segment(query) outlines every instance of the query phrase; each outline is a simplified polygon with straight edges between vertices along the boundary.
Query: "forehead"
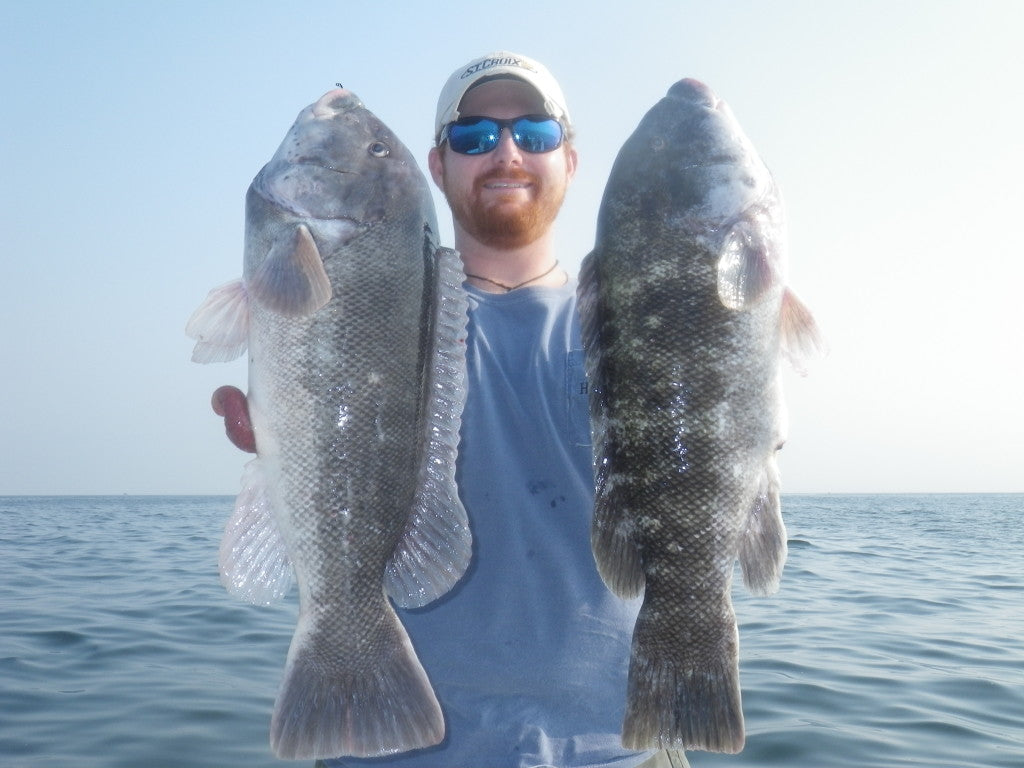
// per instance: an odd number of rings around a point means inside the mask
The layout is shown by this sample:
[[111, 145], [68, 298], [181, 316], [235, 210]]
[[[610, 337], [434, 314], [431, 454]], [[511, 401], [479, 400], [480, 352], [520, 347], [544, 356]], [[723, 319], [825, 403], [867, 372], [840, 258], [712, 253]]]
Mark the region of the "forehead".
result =
[[459, 113], [465, 116], [480, 115], [496, 117], [514, 117], [525, 114], [545, 113], [543, 100], [534, 88], [521, 80], [513, 79], [499, 79], [485, 82], [471, 89], [463, 98], [460, 104]]

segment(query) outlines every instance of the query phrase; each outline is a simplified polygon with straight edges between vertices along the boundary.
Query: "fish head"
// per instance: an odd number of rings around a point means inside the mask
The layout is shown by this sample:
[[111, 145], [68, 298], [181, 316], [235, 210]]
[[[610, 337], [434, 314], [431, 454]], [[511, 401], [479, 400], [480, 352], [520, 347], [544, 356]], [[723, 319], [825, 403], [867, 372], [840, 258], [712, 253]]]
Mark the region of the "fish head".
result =
[[400, 212], [418, 214], [436, 230], [433, 207], [428, 185], [412, 154], [387, 126], [364, 106], [357, 95], [343, 87], [327, 92], [318, 100], [301, 111], [276, 153], [253, 181], [250, 191], [282, 211], [285, 216], [302, 220], [318, 241], [320, 232], [335, 241], [346, 241]]
[[352, 92], [341, 88], [332, 90], [301, 111], [273, 157], [256, 176], [247, 193], [244, 277], [246, 292], [258, 304], [278, 314], [294, 318], [310, 317], [335, 295], [337, 274], [360, 263], [360, 258], [378, 258], [382, 248], [371, 240], [422, 238], [425, 252], [436, 241], [437, 224], [431, 194], [425, 177], [409, 150]]
[[663, 241], [694, 242], [703, 247], [691, 251], [706, 260], [708, 269], [718, 271], [720, 298], [726, 305], [736, 309], [780, 283], [785, 253], [783, 211], [778, 191], [771, 174], [726, 103], [705, 84], [695, 79], [684, 79], [674, 83], [663, 98], [648, 111], [616, 157], [599, 215], [598, 242], [606, 229], [620, 230], [624, 227], [659, 232]]
[[663, 98], [649, 110], [620, 151], [612, 170], [608, 186], [614, 195], [624, 199], [619, 207], [640, 212], [646, 218], [679, 223], [690, 221], [690, 228], [713, 226], [737, 217], [747, 208], [776, 194], [771, 175], [729, 108], [709, 87], [694, 79], [684, 79], [674, 84]]

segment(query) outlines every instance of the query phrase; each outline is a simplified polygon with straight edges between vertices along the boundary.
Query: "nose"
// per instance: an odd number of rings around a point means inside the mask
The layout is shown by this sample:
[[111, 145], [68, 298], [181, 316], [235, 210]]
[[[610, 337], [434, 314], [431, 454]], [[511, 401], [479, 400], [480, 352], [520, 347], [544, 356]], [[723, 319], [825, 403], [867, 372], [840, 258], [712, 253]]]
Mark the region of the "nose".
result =
[[492, 152], [494, 159], [498, 162], [508, 164], [517, 164], [522, 162], [522, 156], [521, 151], [515, 143], [512, 136], [512, 132], [510, 127], [502, 127], [497, 146]]

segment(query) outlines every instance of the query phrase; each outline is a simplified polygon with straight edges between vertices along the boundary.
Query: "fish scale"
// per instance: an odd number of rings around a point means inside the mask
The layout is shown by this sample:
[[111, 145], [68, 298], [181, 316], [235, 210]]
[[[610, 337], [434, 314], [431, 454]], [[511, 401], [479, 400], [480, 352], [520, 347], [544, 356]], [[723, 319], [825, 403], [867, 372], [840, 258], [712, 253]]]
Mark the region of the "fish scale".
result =
[[775, 455], [785, 436], [778, 376], [779, 355], [800, 340], [783, 336], [784, 316], [807, 347], [817, 344], [813, 320], [784, 283], [782, 207], [772, 178], [726, 106], [702, 82], [682, 80], [646, 114], [617, 157], [602, 199], [595, 248], [581, 266], [579, 307], [590, 390], [596, 491], [592, 541], [599, 572], [611, 589], [625, 598], [643, 594], [643, 603], [634, 628], [622, 742], [629, 748], [691, 748], [730, 752], [742, 750], [744, 730], [738, 673], [738, 634], [730, 594], [734, 564], [739, 558], [747, 585], [758, 594], [776, 590], [786, 552]]

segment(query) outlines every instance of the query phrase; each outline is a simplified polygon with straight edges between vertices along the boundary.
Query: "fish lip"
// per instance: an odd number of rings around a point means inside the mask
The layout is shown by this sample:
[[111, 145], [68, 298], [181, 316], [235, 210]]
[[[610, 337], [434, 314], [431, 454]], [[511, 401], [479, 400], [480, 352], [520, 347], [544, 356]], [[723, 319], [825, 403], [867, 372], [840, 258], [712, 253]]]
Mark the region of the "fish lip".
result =
[[340, 86], [326, 92], [313, 104], [309, 106], [310, 115], [315, 119], [330, 119], [342, 112], [349, 111], [353, 109], [363, 107], [361, 100], [349, 89]]
[[724, 102], [710, 87], [703, 82], [694, 78], [685, 78], [678, 81], [670, 87], [668, 95], [697, 106], [701, 106], [714, 111], [720, 110]]

